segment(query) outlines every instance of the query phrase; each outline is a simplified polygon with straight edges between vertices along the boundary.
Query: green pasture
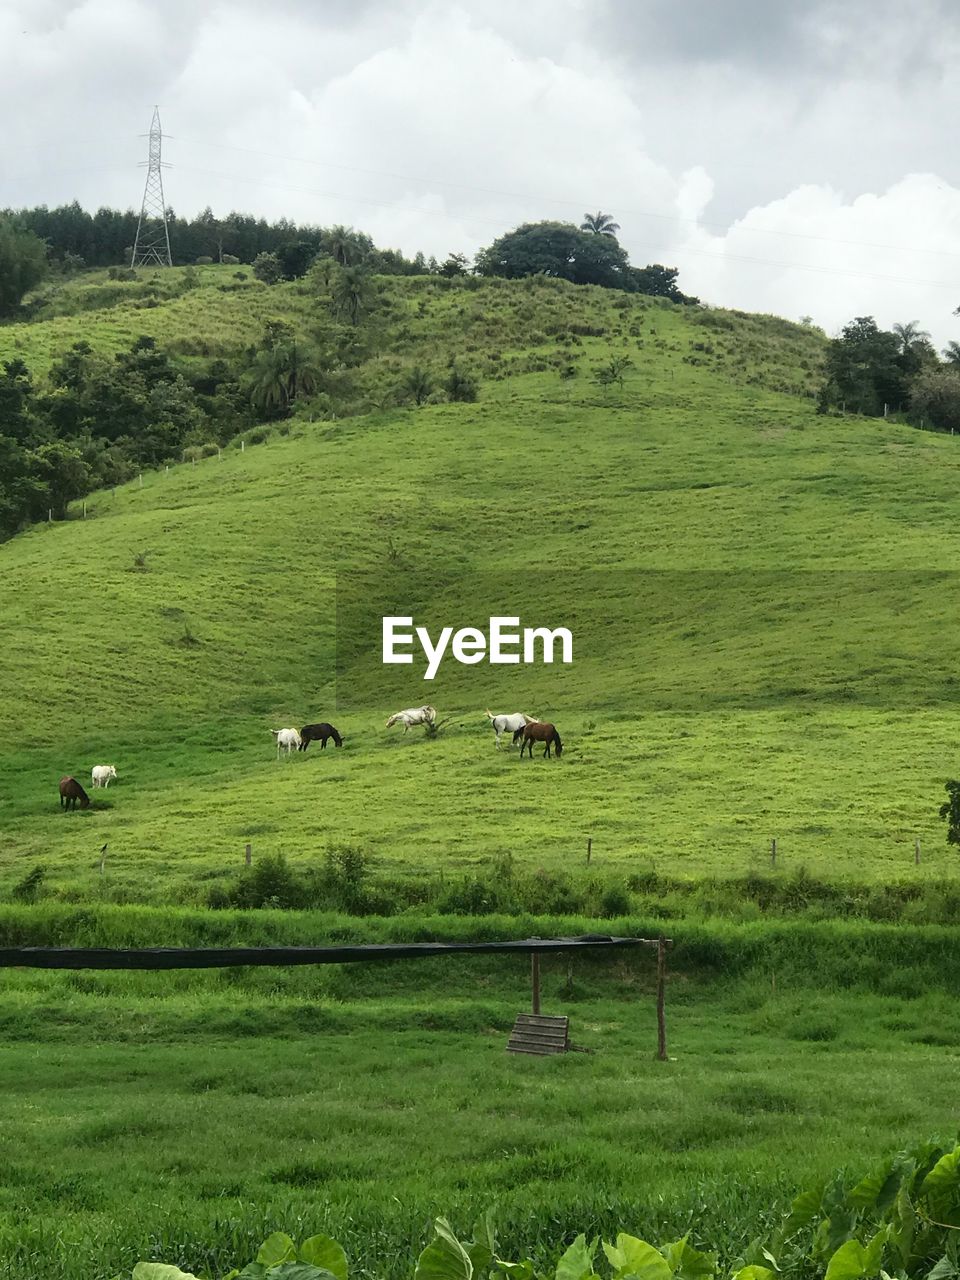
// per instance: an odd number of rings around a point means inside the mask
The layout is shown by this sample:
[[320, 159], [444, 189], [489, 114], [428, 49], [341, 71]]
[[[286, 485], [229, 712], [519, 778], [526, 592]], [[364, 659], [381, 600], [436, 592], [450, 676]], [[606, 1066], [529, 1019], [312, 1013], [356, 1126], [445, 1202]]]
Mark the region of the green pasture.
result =
[[[937, 937], [901, 928], [851, 934], [810, 931], [790, 946], [796, 966], [742, 965], [763, 935], [701, 931], [679, 941], [667, 1001], [670, 1062], [656, 1062], [652, 956], [543, 961], [544, 1010], [569, 1014], [576, 1052], [555, 1060], [514, 1058], [503, 1052], [509, 1026], [528, 1001], [527, 965], [521, 958], [471, 958], [295, 970], [250, 969], [166, 974], [2, 973], [4, 1175], [0, 1180], [0, 1274], [42, 1280], [96, 1280], [126, 1273], [137, 1259], [155, 1257], [214, 1275], [253, 1253], [266, 1232], [281, 1228], [298, 1237], [324, 1230], [344, 1243], [357, 1273], [404, 1277], [436, 1214], [446, 1214], [463, 1231], [493, 1206], [505, 1250], [533, 1250], [542, 1261], [576, 1233], [622, 1229], [656, 1240], [691, 1232], [692, 1243], [719, 1249], [726, 1264], [799, 1192], [840, 1166], [857, 1173], [918, 1136], [953, 1136], [960, 1067], [955, 961], [948, 960], [922, 994], [871, 989], [870, 960], [901, 937], [908, 953], [936, 953]], [[557, 922], [535, 921], [547, 933]]]
[[[733, 383], [719, 371], [677, 363], [631, 373], [622, 391], [566, 384], [547, 371], [483, 385], [480, 403], [395, 410], [337, 423], [286, 423], [266, 441], [88, 498], [86, 518], [36, 528], [0, 547], [5, 647], [0, 679], [0, 786], [9, 819], [0, 834], [0, 884], [9, 888], [39, 861], [49, 889], [70, 896], [203, 902], [210, 884], [238, 869], [245, 844], [310, 865], [332, 845], [357, 845], [386, 870], [414, 876], [468, 872], [508, 853], [530, 868], [578, 868], [589, 836], [600, 868], [685, 876], [740, 874], [765, 866], [775, 837], [782, 867], [849, 879], [952, 875], [956, 861], [937, 816], [944, 779], [956, 772], [954, 618], [958, 457], [953, 440], [882, 423], [818, 418], [808, 401]], [[572, 667], [445, 667], [429, 685], [416, 669], [379, 667], [377, 610], [337, 633], [338, 591], [360, 576], [391, 601], [410, 582], [419, 621], [476, 623], [508, 603], [533, 624], [573, 625], [578, 646]], [[483, 709], [526, 711], [557, 723], [567, 749], [557, 763], [496, 752]], [[347, 745], [276, 761], [270, 729], [325, 719], [339, 725]], [[59, 811], [56, 780], [106, 760], [121, 776], [84, 814]], [[383, 725], [391, 711], [430, 701], [449, 722], [435, 741]], [[96, 873], [103, 842], [110, 846], [106, 876]]]

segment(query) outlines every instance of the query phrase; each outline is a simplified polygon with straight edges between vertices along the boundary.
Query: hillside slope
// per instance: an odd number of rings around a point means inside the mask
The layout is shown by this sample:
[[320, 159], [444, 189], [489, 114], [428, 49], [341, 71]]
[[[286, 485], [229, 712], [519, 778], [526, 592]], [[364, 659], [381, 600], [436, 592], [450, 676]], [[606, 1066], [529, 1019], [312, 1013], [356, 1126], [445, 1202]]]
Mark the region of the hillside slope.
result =
[[[762, 863], [774, 835], [784, 864], [839, 875], [943, 875], [954, 867], [935, 813], [954, 752], [949, 568], [957, 558], [958, 458], [953, 440], [880, 423], [816, 418], [811, 400], [769, 389], [798, 384], [810, 336], [776, 321], [701, 313], [593, 292], [497, 283], [461, 291], [395, 280], [397, 362], [463, 350], [483, 378], [479, 403], [389, 410], [342, 421], [294, 421], [262, 443], [89, 498], [87, 518], [33, 529], [0, 548], [7, 644], [0, 685], [0, 885], [11, 885], [39, 860], [64, 894], [203, 901], [210, 885], [239, 868], [244, 845], [313, 863], [332, 845], [352, 844], [414, 876], [475, 867], [507, 852], [528, 867], [579, 867], [588, 834], [601, 867], [739, 873]], [[445, 667], [430, 685], [413, 668], [382, 669], [370, 652], [381, 601], [399, 608], [409, 593], [419, 622], [465, 625], [516, 605], [526, 623], [572, 626], [579, 646], [572, 667]], [[118, 346], [138, 332], [176, 333], [183, 353], [212, 329], [167, 310], [201, 302], [202, 288], [154, 308], [89, 312], [78, 329], [93, 343], [118, 324]], [[564, 734], [563, 760], [519, 762], [515, 752], [496, 752], [483, 708], [552, 718]], [[55, 781], [104, 760], [116, 763], [121, 779], [83, 815], [59, 811]], [[269, 729], [331, 718], [345, 734], [346, 746], [276, 761]], [[65, 318], [0, 330], [0, 350], [40, 356], [67, 335]], [[436, 741], [382, 727], [392, 710], [429, 701], [451, 720]], [[535, 337], [554, 321], [568, 334], [575, 314], [579, 377], [562, 379], [556, 335], [542, 358]], [[597, 388], [588, 371], [626, 346], [635, 361], [621, 388]], [[725, 337], [724, 350], [702, 353], [705, 314]], [[386, 367], [379, 356], [357, 374], [374, 390]], [[109, 877], [95, 874], [102, 843], [110, 845]], [[514, 351], [512, 376], [500, 377], [501, 350]], [[928, 850], [919, 870], [912, 867], [914, 837]], [[343, 607], [364, 587], [364, 610]]]

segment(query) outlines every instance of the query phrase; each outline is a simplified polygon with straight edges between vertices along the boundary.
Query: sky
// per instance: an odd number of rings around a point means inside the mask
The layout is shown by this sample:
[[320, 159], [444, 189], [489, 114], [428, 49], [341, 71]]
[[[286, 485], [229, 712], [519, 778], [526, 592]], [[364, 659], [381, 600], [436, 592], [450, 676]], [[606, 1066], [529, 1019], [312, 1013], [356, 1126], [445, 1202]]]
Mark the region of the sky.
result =
[[534, 0], [190, 0], [0, 0], [0, 208], [79, 201], [86, 207], [140, 207], [147, 132], [156, 103], [164, 126], [165, 200], [179, 213], [244, 211], [323, 225], [353, 224], [383, 246], [438, 256], [476, 250], [524, 220], [581, 220], [587, 211], [611, 213], [633, 263], [677, 266], [681, 289], [715, 305], [812, 319], [832, 335], [854, 316], [873, 315], [883, 327], [916, 320], [941, 347], [960, 333], [960, 178], [955, 124], [960, 116], [960, 4], [947, 0]]

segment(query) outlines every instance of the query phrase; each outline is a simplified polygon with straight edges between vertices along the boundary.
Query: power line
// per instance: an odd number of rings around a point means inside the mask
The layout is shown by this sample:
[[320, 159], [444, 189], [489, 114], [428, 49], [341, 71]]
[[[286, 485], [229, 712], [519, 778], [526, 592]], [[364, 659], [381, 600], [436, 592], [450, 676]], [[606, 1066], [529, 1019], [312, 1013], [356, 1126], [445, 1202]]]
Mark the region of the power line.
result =
[[[426, 185], [444, 186], [466, 191], [512, 199], [581, 208], [586, 201], [501, 190], [457, 182], [447, 179], [348, 165], [338, 162], [297, 157], [224, 143], [209, 143], [202, 140], [180, 135], [178, 141], [219, 150], [230, 150], [317, 168], [328, 168]], [[907, 253], [915, 253], [960, 259], [960, 252], [861, 240], [854, 240], [764, 227], [740, 226], [739, 231], [855, 247], [874, 248]], [[617, 216], [644, 217], [699, 229], [705, 229], [728, 234], [732, 226], [646, 210], [618, 207]]]
[[[960, 294], [960, 283], [947, 283], [943, 281], [927, 281], [811, 264], [785, 262], [731, 253], [698, 249], [687, 246], [648, 245], [644, 248], [656, 252], [666, 251], [672, 256], [691, 254], [726, 261], [737, 261], [789, 270], [805, 271], [820, 274], [865, 279], [924, 287], [946, 289]], [[463, 218], [440, 210], [423, 208], [326, 191], [294, 184], [272, 182], [267, 180], [236, 176], [189, 166], [177, 165], [178, 171], [197, 173], [232, 181], [272, 188], [297, 191], [327, 199], [366, 204], [417, 214], [424, 217], [441, 217], [468, 226], [478, 220], [502, 228], [502, 220]]]

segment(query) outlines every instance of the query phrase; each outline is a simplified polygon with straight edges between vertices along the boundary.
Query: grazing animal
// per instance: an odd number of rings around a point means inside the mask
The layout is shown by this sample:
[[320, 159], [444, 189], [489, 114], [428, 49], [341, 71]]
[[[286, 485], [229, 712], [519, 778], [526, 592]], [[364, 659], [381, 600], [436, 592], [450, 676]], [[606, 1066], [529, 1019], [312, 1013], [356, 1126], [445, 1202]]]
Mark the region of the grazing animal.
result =
[[291, 751], [300, 749], [301, 743], [301, 738], [299, 732], [294, 728], [286, 728], [278, 730], [273, 730], [272, 732], [276, 740], [277, 750], [277, 758], [279, 759], [281, 748], [285, 750], [288, 756]]
[[408, 732], [410, 727], [422, 724], [434, 724], [437, 714], [436, 709], [428, 705], [417, 708], [412, 708], [401, 711], [391, 716], [386, 723], [386, 729], [397, 723], [402, 723], [404, 727], [404, 733]]
[[93, 767], [91, 772], [92, 784], [94, 788], [102, 787], [107, 788], [111, 779], [117, 780], [117, 771], [115, 766], [111, 765], [98, 765]]
[[555, 746], [557, 759], [562, 755], [562, 741], [556, 728], [552, 723], [535, 722], [526, 725], [518, 732], [522, 737], [520, 759], [527, 748], [531, 759], [533, 744], [535, 742], [545, 742], [544, 757], [549, 757], [551, 745]]
[[311, 741], [321, 741], [321, 750], [325, 749], [328, 739], [332, 738], [336, 747], [342, 746], [343, 739], [335, 727], [328, 723], [305, 725], [300, 731], [301, 744], [299, 750], [306, 751]]
[[487, 709], [485, 713], [489, 719], [496, 735], [496, 748], [500, 749], [501, 734], [510, 733], [514, 735], [513, 740], [514, 744], [518, 739], [518, 735], [527, 723], [537, 723], [536, 719], [528, 716], [524, 713], [520, 713], [495, 715]]
[[89, 807], [90, 801], [88, 794], [75, 778], [71, 776], [65, 776], [60, 779], [59, 785], [60, 803], [63, 809], [74, 809], [78, 800], [82, 809]]

